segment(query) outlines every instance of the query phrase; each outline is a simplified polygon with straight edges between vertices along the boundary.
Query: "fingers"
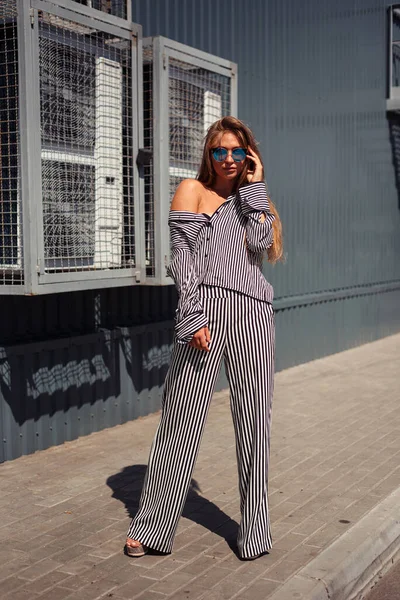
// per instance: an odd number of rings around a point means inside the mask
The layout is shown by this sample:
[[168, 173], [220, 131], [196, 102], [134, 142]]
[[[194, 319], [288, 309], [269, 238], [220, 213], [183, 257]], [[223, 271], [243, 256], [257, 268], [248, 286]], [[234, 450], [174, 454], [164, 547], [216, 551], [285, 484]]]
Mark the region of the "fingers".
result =
[[195, 348], [199, 350], [205, 351], [209, 351], [208, 345], [204, 336], [200, 337], [196, 336], [192, 343], [190, 344]]
[[261, 165], [261, 162], [257, 154], [250, 148], [248, 148], [248, 152], [251, 154], [247, 154], [247, 157], [251, 159], [254, 163], [258, 164], [259, 162]]
[[252, 166], [255, 170], [248, 172], [247, 177], [248, 182], [259, 182], [263, 180], [263, 169], [260, 157], [250, 148], [248, 148], [248, 152], [247, 156], [252, 162], [253, 160]]
[[208, 352], [209, 350], [208, 343], [205, 331], [205, 327], [202, 332], [198, 338], [198, 342], [199, 344], [198, 348], [201, 350], [206, 351]]
[[259, 162], [258, 164], [257, 159], [252, 156], [248, 155], [247, 154], [247, 158], [248, 158], [253, 162], [249, 163], [249, 170], [250, 168], [252, 172], [259, 167]]
[[195, 333], [189, 345], [199, 350], [210, 352], [209, 344], [211, 340], [210, 333], [207, 326], [202, 329]]
[[248, 147], [248, 152], [250, 152], [250, 155], [251, 157], [259, 160], [259, 156], [257, 154], [252, 148]]
[[250, 152], [250, 154], [247, 154], [247, 157], [251, 160], [252, 160], [256, 167], [262, 168], [262, 165], [260, 157], [250, 148], [248, 148], [248, 152]]

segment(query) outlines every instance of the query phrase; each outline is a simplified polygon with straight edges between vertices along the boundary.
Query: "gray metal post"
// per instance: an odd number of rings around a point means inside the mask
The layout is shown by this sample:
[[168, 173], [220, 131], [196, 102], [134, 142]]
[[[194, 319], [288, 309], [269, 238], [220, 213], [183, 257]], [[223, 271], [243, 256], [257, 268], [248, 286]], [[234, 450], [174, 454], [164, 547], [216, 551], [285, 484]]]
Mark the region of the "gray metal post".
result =
[[34, 208], [34, 220], [32, 224], [35, 230], [36, 242], [35, 287], [35, 293], [39, 292], [40, 276], [44, 274], [44, 238], [43, 215], [42, 188], [41, 134], [40, 121], [40, 83], [39, 60], [39, 32], [38, 11], [32, 8], [31, 48], [32, 67], [28, 76], [28, 87], [31, 91], [31, 109], [32, 115], [30, 129], [31, 127], [31, 139], [30, 164], [32, 170], [35, 175], [31, 185], [30, 192], [31, 201]]
[[18, 0], [18, 36], [19, 58], [19, 104], [20, 126], [21, 186], [23, 234], [23, 254], [25, 286], [27, 294], [36, 293], [37, 289], [37, 259], [38, 253], [37, 242], [37, 206], [35, 206], [35, 189], [38, 185], [34, 162], [36, 130], [34, 94], [32, 90], [34, 62], [32, 47], [32, 29], [34, 18], [34, 12], [30, 8], [29, 3], [24, 0]]
[[145, 274], [145, 257], [144, 238], [145, 224], [143, 203], [144, 193], [144, 179], [139, 176], [139, 171], [135, 163], [136, 157], [138, 153], [138, 149], [143, 147], [144, 140], [143, 131], [143, 66], [142, 43], [142, 27], [135, 25], [132, 34], [132, 104], [133, 138], [133, 160], [134, 200], [135, 255], [136, 281], [143, 281]]
[[163, 38], [159, 37], [154, 39], [153, 53], [153, 74], [154, 114], [160, 116], [154, 120], [154, 191], [155, 205], [154, 209], [155, 255], [155, 274], [158, 282], [163, 282], [165, 278], [165, 269], [169, 254], [169, 237], [167, 229], [167, 220], [169, 205], [169, 124], [168, 97], [168, 57], [165, 51]]

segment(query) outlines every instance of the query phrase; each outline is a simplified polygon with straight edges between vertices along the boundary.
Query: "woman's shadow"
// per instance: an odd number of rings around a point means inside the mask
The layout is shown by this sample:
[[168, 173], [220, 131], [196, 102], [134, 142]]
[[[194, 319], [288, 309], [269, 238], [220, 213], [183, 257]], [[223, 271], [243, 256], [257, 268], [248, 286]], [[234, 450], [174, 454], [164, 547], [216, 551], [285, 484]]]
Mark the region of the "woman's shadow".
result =
[[[200, 489], [196, 481], [192, 478], [182, 516], [191, 520], [199, 524], [225, 539], [230, 548], [237, 554], [237, 549], [236, 540], [238, 529], [238, 524], [214, 504], [203, 497], [199, 495]], [[109, 477], [107, 481], [108, 486], [114, 491], [112, 497], [124, 503], [129, 517], [133, 518], [137, 511], [141, 492], [146, 471], [146, 465], [133, 465], [124, 468], [118, 473]]]

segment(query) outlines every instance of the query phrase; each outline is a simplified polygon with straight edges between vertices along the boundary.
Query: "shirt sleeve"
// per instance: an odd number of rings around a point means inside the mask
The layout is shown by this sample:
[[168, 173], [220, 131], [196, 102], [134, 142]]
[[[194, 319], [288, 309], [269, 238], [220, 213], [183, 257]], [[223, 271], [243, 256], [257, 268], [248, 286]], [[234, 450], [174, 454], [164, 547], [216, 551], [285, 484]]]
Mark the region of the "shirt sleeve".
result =
[[[273, 233], [272, 224], [275, 219], [274, 215], [270, 212], [270, 208], [265, 182], [255, 182], [239, 188], [238, 192], [242, 213], [248, 219], [246, 227], [246, 242], [249, 250], [256, 253], [260, 253], [268, 249], [273, 244]], [[266, 219], [261, 223], [260, 218], [263, 213]]]
[[169, 221], [171, 240], [171, 261], [167, 271], [167, 275], [171, 276], [174, 280], [179, 296], [175, 319], [176, 323], [175, 328], [177, 342], [182, 344], [190, 342], [194, 334], [200, 329], [208, 324], [199, 296], [198, 288], [199, 284], [195, 268], [193, 257], [193, 250], [190, 243], [187, 228], [190, 228], [191, 224], [190, 220], [186, 220], [170, 217]]

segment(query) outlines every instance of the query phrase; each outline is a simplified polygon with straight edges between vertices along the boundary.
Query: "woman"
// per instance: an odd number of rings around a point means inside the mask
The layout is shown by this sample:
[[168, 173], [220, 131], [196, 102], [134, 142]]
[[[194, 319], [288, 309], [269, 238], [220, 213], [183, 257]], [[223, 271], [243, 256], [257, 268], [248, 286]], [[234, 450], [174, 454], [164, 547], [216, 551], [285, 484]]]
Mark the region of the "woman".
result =
[[172, 202], [169, 221], [172, 253], [169, 273], [174, 279], [179, 293], [173, 355], [164, 388], [161, 420], [152, 446], [138, 513], [129, 527], [125, 550], [129, 556], [142, 556], [149, 549], [171, 553], [176, 527], [184, 506], [216, 378], [223, 357], [230, 387], [238, 466], [241, 518], [237, 542], [239, 554], [244, 559], [256, 558], [271, 548], [271, 540], [267, 492], [271, 406], [273, 387], [274, 334], [273, 291], [261, 272], [263, 253], [267, 251], [269, 261], [274, 262], [282, 257], [281, 228], [278, 215], [267, 195], [261, 157], [252, 133], [240, 120], [227, 116], [213, 124], [207, 134], [198, 178], [184, 180], [178, 187]]

